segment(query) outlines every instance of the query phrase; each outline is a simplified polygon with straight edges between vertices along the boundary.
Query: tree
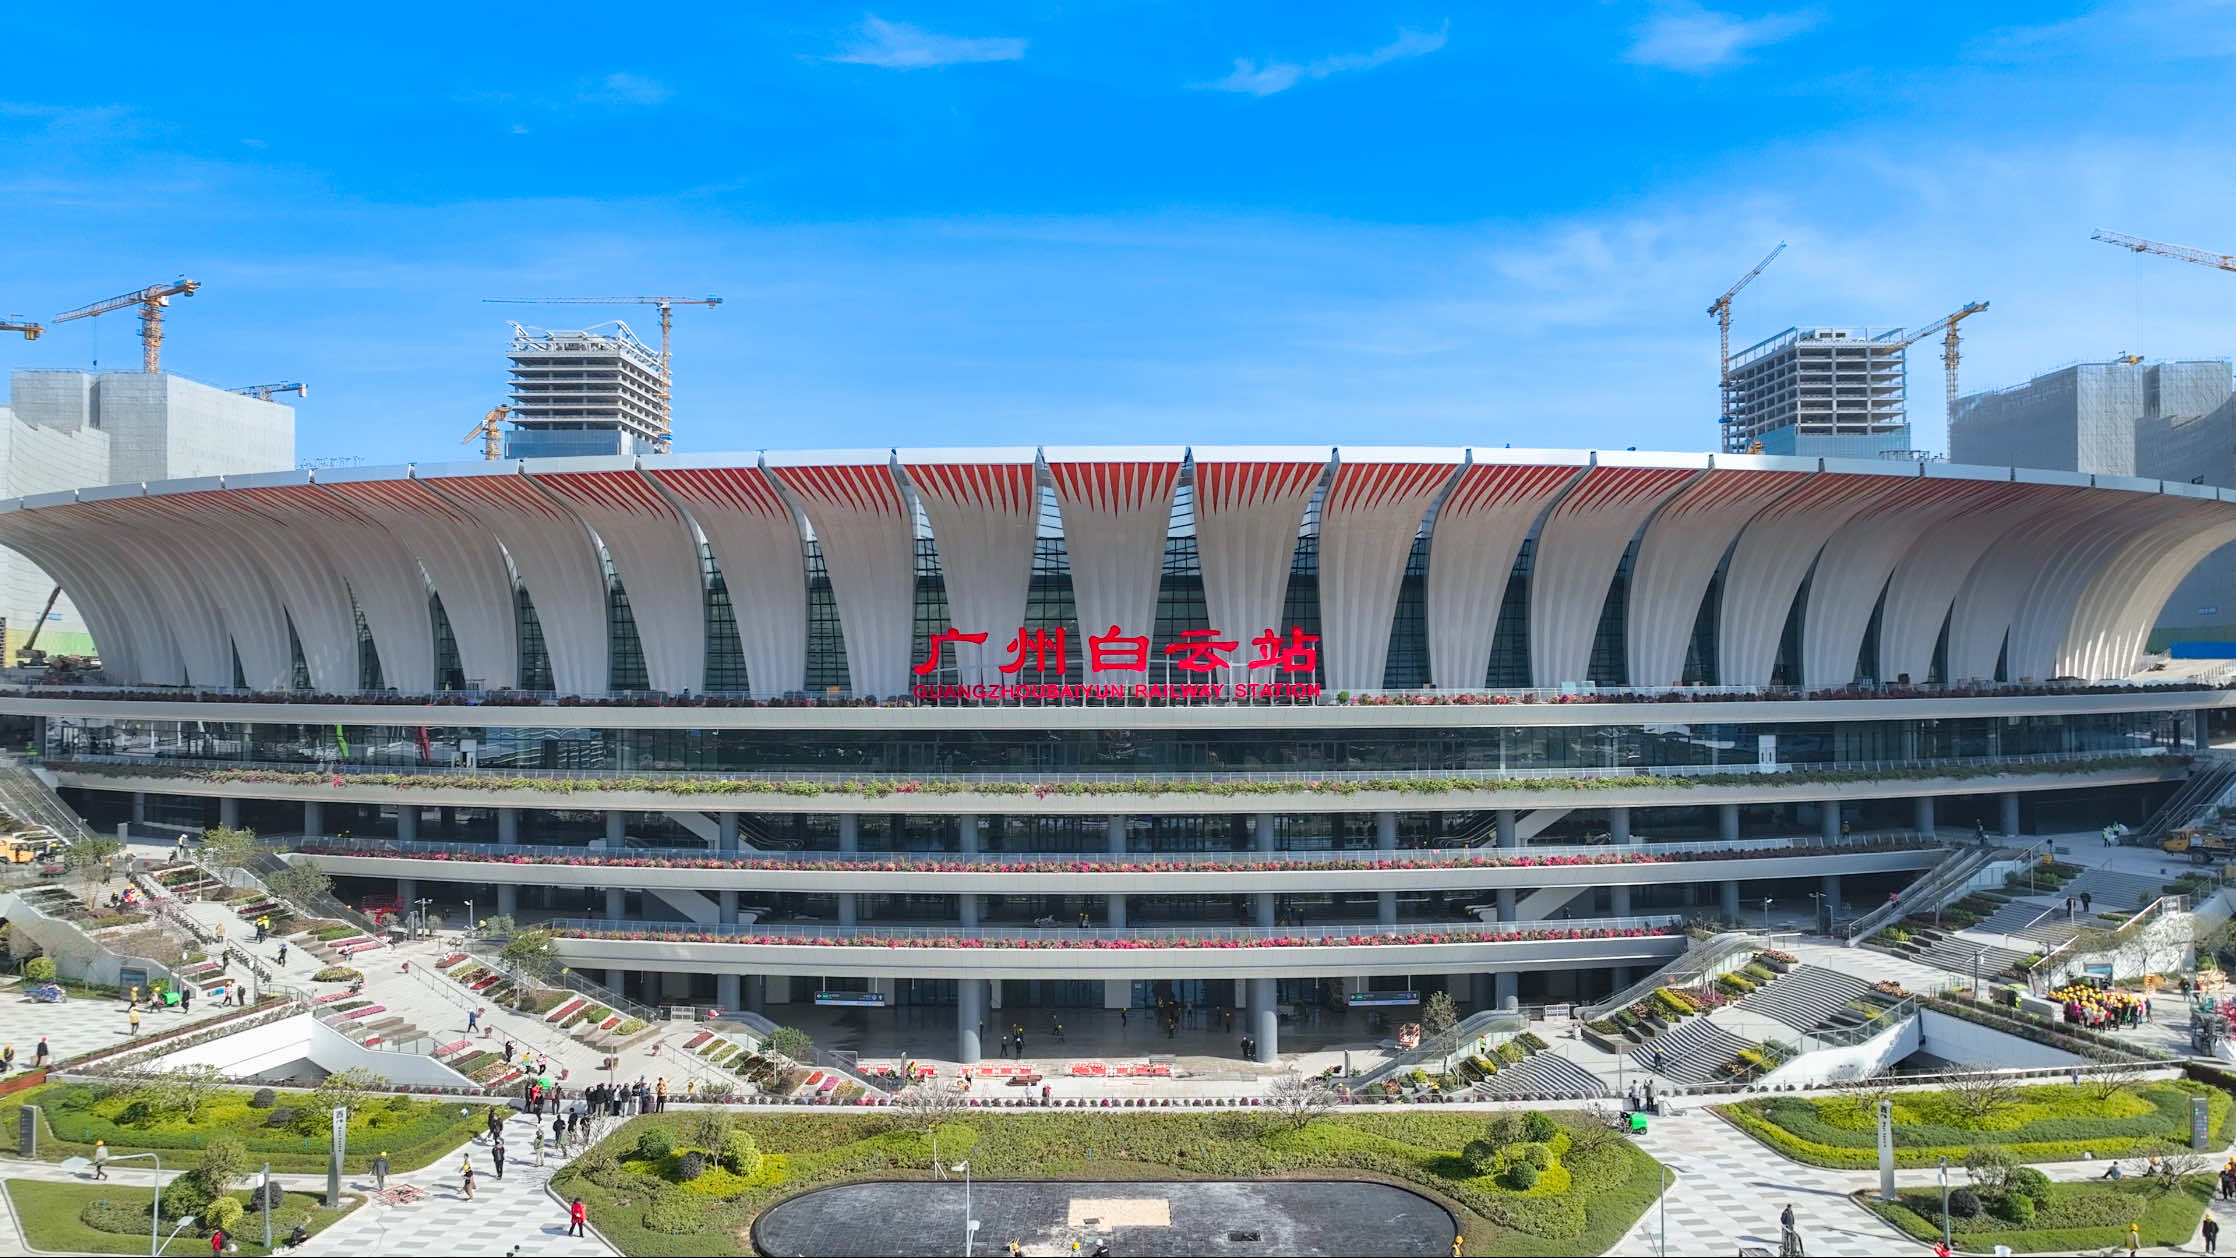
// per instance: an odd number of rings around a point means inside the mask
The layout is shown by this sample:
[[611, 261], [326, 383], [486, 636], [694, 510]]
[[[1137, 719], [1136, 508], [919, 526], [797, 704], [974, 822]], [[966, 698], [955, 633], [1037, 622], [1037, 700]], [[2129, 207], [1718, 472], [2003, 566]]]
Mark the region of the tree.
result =
[[515, 934], [504, 946], [500, 954], [504, 960], [517, 967], [542, 969], [554, 954], [554, 936], [549, 930], [533, 929]]
[[201, 851], [201, 862], [222, 875], [232, 870], [248, 868], [256, 862], [260, 853], [254, 832], [243, 828], [219, 826], [205, 829]]
[[57, 974], [57, 965], [52, 957], [42, 955], [30, 958], [24, 963], [23, 972], [26, 979], [36, 983], [53, 982]]
[[250, 1172], [249, 1153], [241, 1140], [231, 1135], [219, 1134], [211, 1136], [204, 1146], [201, 1159], [190, 1175], [197, 1180], [207, 1198], [214, 1198], [227, 1192], [235, 1182]]
[[966, 1096], [957, 1089], [943, 1087], [934, 1082], [924, 1081], [912, 1084], [895, 1095], [889, 1107], [906, 1129], [930, 1134], [960, 1115], [968, 1108]]
[[710, 1156], [717, 1156], [723, 1152], [732, 1129], [732, 1120], [727, 1111], [718, 1106], [710, 1106], [693, 1113], [686, 1124], [690, 1145], [708, 1151]]
[[329, 896], [332, 886], [332, 879], [316, 866], [306, 863], [292, 863], [263, 877], [267, 890], [276, 897], [306, 909], [315, 902]]
[[2138, 1066], [2102, 1069], [2082, 1077], [2082, 1085], [2089, 1095], [2100, 1102], [2105, 1101], [2149, 1079], [2152, 1075], [2147, 1067]]
[[75, 840], [64, 850], [62, 862], [66, 871], [77, 874], [89, 887], [101, 878], [105, 865], [124, 851], [124, 845], [112, 837], [92, 836]]
[[2020, 1164], [2015, 1156], [2003, 1147], [1994, 1145], [1980, 1145], [1967, 1151], [1963, 1165], [1972, 1182], [1985, 1193], [1992, 1195], [2003, 1193], [2012, 1171]]
[[199, 1117], [200, 1108], [227, 1085], [226, 1073], [214, 1065], [190, 1063], [153, 1075], [135, 1091], [149, 1097], [158, 1108], [181, 1113], [190, 1123]]
[[1295, 1129], [1300, 1129], [1331, 1111], [1335, 1103], [1335, 1096], [1331, 1089], [1318, 1079], [1292, 1072], [1274, 1080], [1267, 1089], [1267, 1106]]
[[1880, 1102], [1894, 1099], [1898, 1091], [1898, 1078], [1891, 1075], [1880, 1075], [1857, 1080], [1838, 1094], [1841, 1099], [1854, 1107], [1856, 1113], [1861, 1119], [1875, 1124]]
[[1421, 1024], [1425, 1036], [1436, 1037], [1452, 1029], [1459, 1021], [1458, 1009], [1451, 995], [1445, 991], [1438, 991], [1431, 994], [1422, 1005]]
[[297, 1112], [296, 1129], [310, 1135], [326, 1129], [330, 1122], [330, 1110], [340, 1106], [358, 1107], [368, 1094], [382, 1087], [385, 1081], [371, 1070], [361, 1067], [351, 1067], [327, 1075]]
[[492, 914], [481, 919], [479, 925], [480, 933], [486, 937], [509, 937], [519, 930], [518, 924], [513, 916], [506, 914]]
[[806, 1032], [795, 1027], [781, 1026], [774, 1029], [762, 1046], [765, 1051], [784, 1057], [796, 1063], [805, 1064], [812, 1060], [815, 1050], [813, 1040]]
[[2161, 1174], [2153, 1179], [2151, 1185], [2156, 1192], [2171, 1193], [2192, 1178], [2209, 1171], [2212, 1160], [2205, 1154], [2192, 1150], [2188, 1146], [2164, 1141], [2151, 1151], [2158, 1157]]
[[1974, 1069], [1968, 1072], [1954, 1075], [1943, 1088], [1951, 1103], [1958, 1110], [1976, 1119], [1985, 1117], [2014, 1103], [2018, 1097], [2016, 1087], [2008, 1077], [1995, 1071]]

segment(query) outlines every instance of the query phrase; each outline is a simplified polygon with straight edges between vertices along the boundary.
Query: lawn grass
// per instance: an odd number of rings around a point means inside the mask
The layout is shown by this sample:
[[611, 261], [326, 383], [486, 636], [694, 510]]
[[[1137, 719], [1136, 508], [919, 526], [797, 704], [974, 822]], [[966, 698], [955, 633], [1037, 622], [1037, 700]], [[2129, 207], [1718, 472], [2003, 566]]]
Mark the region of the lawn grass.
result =
[[[145, 1228], [131, 1234], [100, 1230], [86, 1224], [79, 1216], [86, 1206], [101, 1200], [146, 1210], [152, 1190], [119, 1182], [127, 1178], [130, 1170], [119, 1167], [110, 1183], [62, 1183], [12, 1178], [3, 1183], [26, 1239], [33, 1248], [47, 1252], [147, 1254], [150, 1236]], [[327, 1209], [310, 1196], [288, 1193], [274, 1213], [274, 1242], [282, 1245], [297, 1216], [307, 1213], [306, 1228], [315, 1235], [363, 1202], [361, 1197], [345, 1196], [341, 1209]], [[234, 1240], [243, 1255], [262, 1255], [271, 1252], [262, 1246], [262, 1216], [253, 1212], [245, 1216]], [[164, 1255], [201, 1255], [209, 1253], [207, 1234], [190, 1227], [164, 1248]], [[167, 1238], [179, 1220], [166, 1216], [159, 1233]], [[233, 1195], [246, 1206], [252, 1191], [244, 1190]]]
[[[0, 1129], [14, 1131], [22, 1105], [37, 1105], [42, 1115], [39, 1155], [49, 1161], [89, 1155], [96, 1139], [105, 1140], [114, 1153], [153, 1151], [187, 1159], [216, 1133], [236, 1135], [259, 1162], [269, 1160], [276, 1172], [324, 1172], [330, 1138], [323, 1117], [315, 1134], [303, 1134], [290, 1125], [272, 1126], [275, 1110], [252, 1107], [252, 1091], [228, 1089], [212, 1094], [191, 1122], [177, 1109], [157, 1105], [145, 1113], [132, 1113], [135, 1101], [131, 1087], [77, 1083], [49, 1083], [0, 1098]], [[377, 1152], [388, 1151], [392, 1169], [401, 1173], [434, 1163], [485, 1127], [488, 1103], [449, 1098], [372, 1097], [352, 1107], [344, 1169], [364, 1172]], [[276, 1109], [312, 1104], [311, 1093], [280, 1090], [275, 1093]]]
[[[1459, 1112], [1348, 1113], [1321, 1118], [1300, 1129], [1265, 1113], [1135, 1114], [1092, 1112], [1001, 1114], [960, 1114], [936, 1133], [940, 1161], [970, 1157], [976, 1175], [989, 1180], [1147, 1181], [1334, 1177], [1391, 1183], [1420, 1192], [1452, 1211], [1470, 1254], [1552, 1255], [1602, 1252], [1617, 1242], [1654, 1199], [1661, 1172], [1654, 1160], [1617, 1135], [1581, 1149], [1571, 1143], [1594, 1132], [1580, 1114], [1554, 1114], [1558, 1159], [1531, 1190], [1517, 1191], [1471, 1171], [1459, 1151], [1488, 1132], [1492, 1114]], [[809, 1189], [862, 1180], [929, 1178], [934, 1137], [889, 1114], [736, 1116], [734, 1127], [751, 1135], [762, 1155], [758, 1166], [742, 1176], [714, 1169], [685, 1185], [660, 1176], [679, 1159], [637, 1160], [639, 1136], [655, 1128], [667, 1132], [677, 1154], [689, 1147], [692, 1116], [679, 1114], [635, 1118], [553, 1177], [556, 1193], [583, 1196], [594, 1224], [622, 1251], [634, 1255], [746, 1254], [750, 1222], [762, 1209]]]
[[[2124, 1246], [2129, 1222], [2138, 1222], [2144, 1248], [2187, 1247], [2214, 1192], [2213, 1177], [2201, 1175], [2186, 1179], [2178, 1190], [2170, 1191], [2136, 1178], [2114, 1184], [2092, 1181], [2054, 1183], [2048, 1190], [2048, 1200], [2031, 1227], [2018, 1228], [1986, 1211], [1973, 1219], [1952, 1219], [1951, 1232], [1956, 1248], [1985, 1253], [2002, 1244], [2019, 1253], [2084, 1253]], [[1896, 1203], [1878, 1201], [1875, 1192], [1858, 1193], [1854, 1199], [1901, 1230], [1929, 1244], [1940, 1239], [1939, 1191], [1936, 1187], [1900, 1190]]]
[[[2224, 1146], [2230, 1139], [2236, 1104], [2225, 1090], [2186, 1079], [2137, 1083], [2106, 1097], [2089, 1087], [2058, 1084], [2017, 1089], [2014, 1100], [1983, 1115], [1966, 1114], [1946, 1091], [1901, 1091], [1892, 1095], [1896, 1166], [1931, 1167], [1943, 1155], [1958, 1163], [1969, 1149], [1987, 1144], [2003, 1148], [2025, 1163], [2126, 1156], [2153, 1151], [2164, 1143], [2189, 1144], [2191, 1098], [2207, 1098], [2211, 1125]], [[1804, 1164], [1839, 1169], [1869, 1169], [1877, 1165], [1875, 1111], [1855, 1094], [1793, 1094], [1754, 1099], [1716, 1107], [1718, 1113], [1777, 1152]]]

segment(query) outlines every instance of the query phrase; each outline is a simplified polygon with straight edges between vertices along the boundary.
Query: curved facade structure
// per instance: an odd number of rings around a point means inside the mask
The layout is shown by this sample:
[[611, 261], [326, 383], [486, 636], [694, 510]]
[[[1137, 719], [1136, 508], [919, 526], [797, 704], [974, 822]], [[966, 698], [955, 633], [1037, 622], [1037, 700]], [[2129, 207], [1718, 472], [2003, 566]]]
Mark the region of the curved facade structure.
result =
[[1288, 1035], [1442, 988], [1465, 1005], [1596, 997], [1681, 949], [1685, 922], [1814, 904], [1831, 920], [1884, 902], [1962, 836], [2135, 820], [2179, 778], [2224, 687], [2130, 679], [2158, 607], [2197, 559], [2236, 537], [2236, 495], [2205, 487], [2014, 470], [1749, 456], [1498, 449], [1057, 447], [602, 458], [290, 473], [93, 489], [0, 503], [0, 539], [62, 580], [102, 648], [100, 685], [0, 690], [0, 723], [38, 745], [55, 782], [99, 825], [247, 825], [327, 871], [354, 901], [471, 905], [553, 925], [564, 960], [652, 1003], [953, 1007], [962, 1061], [992, 1009], [1238, 1010], [1262, 1060]]

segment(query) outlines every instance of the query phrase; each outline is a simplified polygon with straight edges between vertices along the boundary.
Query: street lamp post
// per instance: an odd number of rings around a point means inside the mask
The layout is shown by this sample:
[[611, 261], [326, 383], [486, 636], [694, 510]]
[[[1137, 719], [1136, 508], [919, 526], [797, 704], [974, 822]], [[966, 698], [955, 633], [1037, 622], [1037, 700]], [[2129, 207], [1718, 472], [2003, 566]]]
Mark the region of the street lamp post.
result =
[[1765, 939], [1767, 945], [1771, 934], [1770, 911], [1773, 899], [1765, 896], [1762, 901]]
[[1946, 1155], [1939, 1157], [1939, 1167], [1937, 1175], [1941, 1195], [1942, 1241], [1944, 1249], [1951, 1247], [1952, 1241], [1949, 1212], [1948, 1159]]
[[965, 1238], [964, 1257], [969, 1258], [973, 1251], [973, 1243], [975, 1232], [978, 1228], [978, 1221], [972, 1217], [971, 1190], [971, 1167], [969, 1159], [963, 1161], [952, 1168], [964, 1174], [965, 1200]]
[[152, 1152], [117, 1155], [108, 1155], [100, 1163], [83, 1158], [66, 1159], [62, 1165], [64, 1170], [74, 1171], [90, 1165], [98, 1172], [108, 1165], [130, 1160], [152, 1159], [155, 1169], [151, 1207], [150, 1250], [151, 1258], [160, 1253], [165, 1243], [160, 1238], [160, 1218], [163, 1183], [160, 1154]]
[[1825, 912], [1826, 898], [1822, 891], [1809, 893], [1813, 902], [1812, 919], [1822, 925], [1829, 925], [1829, 920]]
[[417, 929], [421, 935], [429, 934], [427, 909], [434, 902], [428, 897], [422, 897], [413, 902], [418, 911]]
[[475, 931], [475, 902], [469, 899], [464, 901], [469, 917], [469, 924], [467, 933], [470, 937]]
[[1981, 972], [1984, 959], [1984, 949], [1976, 949], [1973, 961], [1973, 993], [1975, 1001], [1979, 1003], [1986, 1003], [1984, 992], [1981, 985]]

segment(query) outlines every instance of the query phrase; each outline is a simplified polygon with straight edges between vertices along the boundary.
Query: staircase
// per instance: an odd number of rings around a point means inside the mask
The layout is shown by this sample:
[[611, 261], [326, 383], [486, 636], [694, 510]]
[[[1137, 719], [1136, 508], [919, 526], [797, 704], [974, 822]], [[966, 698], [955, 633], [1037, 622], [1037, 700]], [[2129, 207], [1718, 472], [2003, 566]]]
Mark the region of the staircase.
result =
[[1850, 944], [1865, 938], [1907, 914], [1928, 912], [1956, 897], [1977, 873], [1998, 857], [1998, 850], [1973, 846], [1957, 849], [1903, 890], [1898, 901], [1891, 901], [1848, 921], [1840, 933]]
[[1515, 1096], [1568, 1096], [1599, 1097], [1611, 1094], [1605, 1081], [1571, 1060], [1548, 1051], [1531, 1055], [1518, 1064], [1501, 1068], [1497, 1075], [1477, 1086], [1477, 1093], [1494, 1097]]
[[2197, 815], [2216, 802], [2236, 783], [2236, 760], [2215, 757], [2198, 762], [2180, 788], [2125, 841], [2132, 846], [2156, 847], [2176, 829], [2191, 822]]
[[12, 753], [0, 752], [0, 806], [20, 820], [45, 827], [61, 838], [70, 841], [97, 837], [85, 823], [24, 760]]
[[2166, 879], [2146, 875], [2126, 874], [2104, 869], [2090, 869], [2068, 883], [2060, 892], [2060, 897], [2067, 895], [2078, 897], [2086, 892], [2091, 898], [2090, 913], [2082, 915], [2084, 919], [2095, 912], [2107, 909], [2138, 909], [2164, 896]]
[[1695, 1084], [1721, 1081], [1728, 1078], [1723, 1069], [1742, 1049], [1757, 1047], [1754, 1043], [1727, 1032], [1704, 1017], [1696, 1017], [1683, 1022], [1630, 1052], [1632, 1061], [1642, 1069], [1657, 1071], [1654, 1059], [1657, 1049], [1663, 1056], [1657, 1072], [1672, 1081]]
[[1973, 973], [1976, 954], [1982, 954], [1978, 968], [1983, 982], [1992, 981], [2011, 967], [2026, 960], [2027, 954], [1999, 946], [1980, 942], [1956, 933], [1917, 928], [1905, 944], [1884, 949], [1895, 954], [1968, 978]]
[[1853, 976], [1817, 966], [1801, 965], [1736, 1002], [1736, 1007], [1767, 1016], [1807, 1034], [1829, 1024], [1854, 1025], [1864, 1020], [1849, 1007], [1853, 1002], [1874, 1005], [1883, 1003], [1867, 982]]

